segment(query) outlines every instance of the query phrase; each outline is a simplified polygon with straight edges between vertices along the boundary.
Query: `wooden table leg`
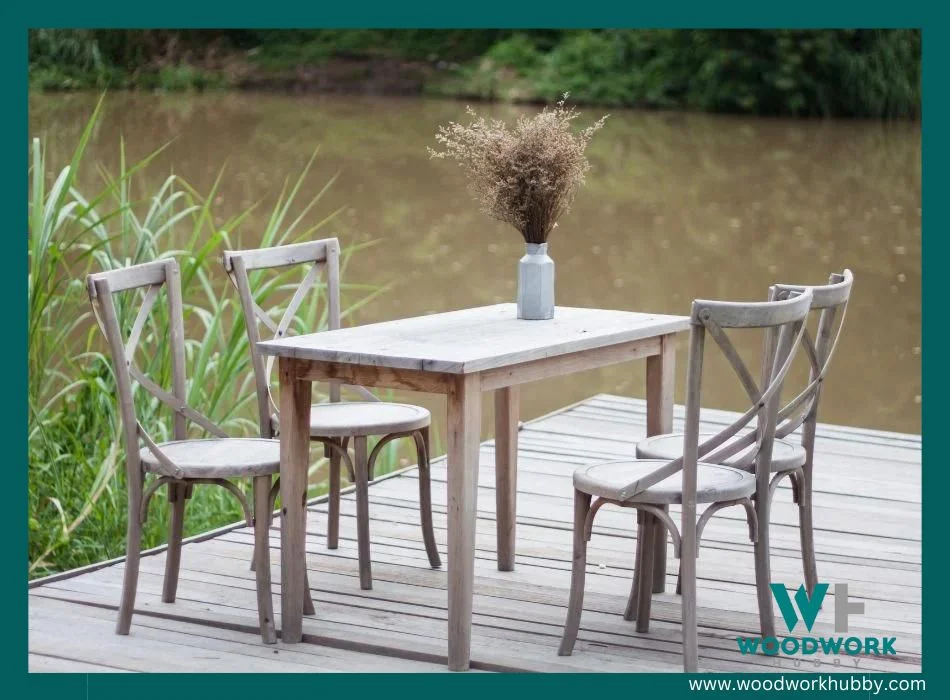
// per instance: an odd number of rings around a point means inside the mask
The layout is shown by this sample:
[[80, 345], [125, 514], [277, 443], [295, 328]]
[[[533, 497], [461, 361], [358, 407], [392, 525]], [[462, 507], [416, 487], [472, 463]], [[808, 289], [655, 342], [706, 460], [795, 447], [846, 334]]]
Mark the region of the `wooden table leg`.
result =
[[495, 415], [495, 465], [497, 563], [499, 571], [513, 571], [515, 566], [516, 504], [517, 482], [517, 455], [519, 412], [519, 386], [511, 386], [494, 391]]
[[448, 536], [448, 668], [454, 671], [468, 670], [470, 661], [475, 537], [481, 416], [481, 390], [478, 376], [463, 375], [458, 378], [448, 392], [447, 411], [447, 496]]
[[302, 637], [302, 623], [304, 603], [305, 569], [306, 504], [310, 441], [311, 381], [297, 381], [297, 361], [282, 356], [279, 361], [281, 429], [280, 433], [281, 527], [281, 616], [282, 640], [287, 643], [299, 642]]
[[[647, 435], [650, 436], [672, 432], [675, 382], [675, 335], [666, 335], [661, 338], [661, 354], [648, 357], [646, 371], [647, 417]], [[655, 520], [655, 539], [653, 560], [653, 593], [663, 593], [665, 589], [667, 546], [667, 534], [666, 529], [659, 520]]]

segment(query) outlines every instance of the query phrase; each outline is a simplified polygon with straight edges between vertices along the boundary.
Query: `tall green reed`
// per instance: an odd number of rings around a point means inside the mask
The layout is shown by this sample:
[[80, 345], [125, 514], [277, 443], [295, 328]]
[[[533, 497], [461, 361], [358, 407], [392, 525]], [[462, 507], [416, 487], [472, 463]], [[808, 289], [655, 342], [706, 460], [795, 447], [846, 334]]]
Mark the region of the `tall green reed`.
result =
[[[161, 148], [140, 161], [129, 163], [120, 139], [118, 173], [97, 167], [101, 183], [91, 195], [76, 182], [102, 106], [101, 100], [81, 136], [69, 164], [47, 183], [51, 167], [39, 138], [31, 144], [29, 219], [29, 569], [33, 577], [122, 554], [126, 516], [124, 458], [111, 364], [90, 313], [84, 282], [86, 273], [175, 256], [181, 268], [186, 334], [187, 400], [233, 435], [254, 435], [258, 428], [249, 353], [238, 302], [219, 267], [220, 253], [258, 204], [219, 223], [211, 208], [225, 175], [222, 169], [208, 193], [199, 193], [178, 175], [167, 176], [146, 198], [134, 198], [139, 180]], [[285, 183], [259, 236], [260, 246], [277, 245], [320, 235], [337, 211], [308, 224], [335, 177], [300, 207], [301, 191], [316, 158], [316, 152], [296, 179]], [[186, 513], [186, 536], [240, 519], [240, 507], [223, 489], [197, 488]], [[157, 303], [142, 335], [136, 360], [145, 374], [168, 386], [171, 360], [162, 349], [168, 322], [165, 306]], [[170, 439], [170, 416], [165, 408], [145, 392], [138, 391], [135, 404], [142, 424], [159, 440]], [[253, 279], [259, 303], [279, 307], [297, 282], [293, 269], [267, 280]], [[325, 296], [317, 291], [297, 314], [297, 329], [310, 332], [326, 326]], [[352, 314], [385, 290], [363, 285], [343, 285], [345, 315]], [[154, 502], [144, 532], [144, 547], [162, 543], [167, 529], [167, 512]], [[117, 297], [119, 323], [130, 324], [141, 301], [133, 291]], [[344, 250], [344, 269], [359, 247]]]

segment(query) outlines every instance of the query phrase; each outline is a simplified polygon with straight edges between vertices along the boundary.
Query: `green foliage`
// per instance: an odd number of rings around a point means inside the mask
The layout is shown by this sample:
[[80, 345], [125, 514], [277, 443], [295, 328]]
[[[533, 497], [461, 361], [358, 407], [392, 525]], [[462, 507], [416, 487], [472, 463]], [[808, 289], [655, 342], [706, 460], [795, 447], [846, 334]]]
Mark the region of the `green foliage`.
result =
[[[31, 145], [29, 219], [29, 367], [28, 390], [29, 412], [29, 573], [33, 577], [123, 554], [126, 518], [125, 465], [113, 375], [101, 335], [92, 321], [84, 283], [85, 273], [174, 256], [181, 267], [186, 332], [187, 400], [234, 436], [257, 434], [258, 427], [249, 352], [238, 301], [220, 274], [213, 273], [221, 249], [251, 210], [221, 221], [211, 209], [224, 173], [204, 197], [177, 176], [170, 176], [140, 200], [133, 194], [140, 189], [139, 179], [157, 153], [129, 164], [121, 141], [118, 173], [98, 169], [103, 185], [91, 195], [75, 181], [100, 112], [98, 106], [83, 132], [69, 164], [54, 173], [38, 138]], [[317, 235], [337, 212], [305, 225], [333, 179], [311, 200], [298, 208], [297, 197], [314, 159], [294, 182], [285, 184], [260, 238], [262, 245], [275, 245]], [[198, 487], [188, 505], [186, 535], [239, 520], [240, 508], [231, 495], [217, 487]], [[168, 386], [171, 359], [162, 351], [167, 333], [167, 309], [158, 303], [144, 328], [136, 361], [145, 374]], [[168, 440], [171, 418], [167, 410], [144, 391], [136, 393], [137, 414], [144, 427], [158, 440]], [[260, 303], [279, 307], [286, 302], [288, 286], [302, 271], [290, 270], [266, 282], [256, 279]], [[322, 294], [314, 294], [298, 313], [298, 326], [313, 331], [327, 325]], [[144, 547], [164, 542], [167, 522], [161, 499], [156, 499], [144, 532]], [[384, 289], [344, 287], [351, 302], [344, 314], [353, 313]], [[120, 323], [131, 324], [140, 302], [133, 291], [116, 298]], [[344, 268], [354, 249], [344, 252]]]
[[872, 30], [859, 39], [863, 45], [860, 51], [843, 53], [838, 59], [837, 64], [841, 71], [842, 90], [839, 96], [847, 113], [892, 116], [919, 116], [921, 100], [921, 36], [918, 30]]
[[496, 65], [511, 68], [523, 75], [529, 74], [541, 65], [543, 58], [533, 41], [524, 34], [516, 34], [496, 43], [488, 50], [485, 56]]
[[565, 32], [549, 51], [538, 51], [527, 33], [496, 44], [485, 56], [502, 55], [505, 60], [470, 61], [429, 90], [440, 95], [551, 102], [567, 91], [576, 102], [633, 107], [697, 109], [701, 111], [806, 116], [917, 117], [920, 109], [920, 32], [915, 30], [586, 30]]
[[537, 76], [536, 83], [539, 97], [547, 101], [555, 100], [565, 92], [569, 92], [574, 101], [618, 106], [629, 104], [635, 92], [636, 73], [629, 64], [622, 36], [612, 33], [577, 32], [568, 36], [549, 53]]
[[[336, 60], [390, 62], [392, 75], [417, 70], [420, 63], [430, 68], [423, 90], [431, 94], [501, 100], [551, 102], [567, 91], [576, 102], [632, 107], [673, 108], [719, 112], [820, 116], [917, 117], [920, 112], [921, 39], [919, 30], [519, 30], [154, 30], [35, 30], [30, 33], [30, 83], [38, 89], [77, 89], [108, 85], [170, 90], [202, 89], [232, 85], [234, 79], [218, 58], [228, 56], [258, 81], [283, 77], [296, 80], [298, 67], [319, 65]], [[368, 72], [350, 69], [338, 77], [356, 88]]]
[[689, 59], [682, 66], [681, 84], [686, 107], [711, 111], [822, 116], [914, 117], [920, 113], [920, 33], [913, 30], [777, 30], [754, 32], [732, 30], [690, 33], [687, 45], [680, 47]]
[[50, 66], [54, 65], [73, 67], [80, 70], [94, 72], [102, 70], [105, 64], [94, 31], [86, 29], [37, 29], [29, 32], [29, 59], [31, 64]]
[[272, 71], [291, 70], [301, 65], [320, 65], [334, 58], [364, 59], [373, 58], [387, 58], [411, 61], [461, 61], [480, 55], [489, 49], [495, 41], [510, 33], [504, 30], [485, 30], [481, 31], [412, 29], [400, 30], [357, 29], [303, 29], [299, 30], [245, 30], [227, 33], [233, 45], [247, 51], [250, 64]]
[[66, 90], [101, 87], [113, 82], [115, 71], [102, 55], [94, 30], [82, 29], [36, 29], [29, 32], [29, 74], [31, 85], [44, 90]]
[[204, 49], [226, 41], [226, 37], [216, 30], [203, 32], [195, 30], [103, 30], [81, 29], [36, 29], [29, 32], [29, 69], [30, 83], [34, 88], [48, 91], [135, 87], [171, 91], [200, 90], [229, 86], [228, 77], [222, 72], [190, 65], [186, 59], [194, 54], [194, 47], [200, 45]]
[[142, 81], [142, 85], [170, 92], [176, 92], [222, 88], [227, 86], [227, 80], [222, 76], [184, 64], [179, 64], [161, 67], [157, 73], [152, 73]]

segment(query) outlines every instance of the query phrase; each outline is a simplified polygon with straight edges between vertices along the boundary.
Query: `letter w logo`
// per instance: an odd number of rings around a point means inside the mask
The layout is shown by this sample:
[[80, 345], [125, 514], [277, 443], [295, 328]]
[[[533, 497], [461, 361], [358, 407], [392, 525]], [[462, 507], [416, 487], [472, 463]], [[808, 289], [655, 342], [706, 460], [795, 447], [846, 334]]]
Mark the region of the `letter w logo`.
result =
[[[804, 585], [799, 586], [795, 594], [795, 601], [807, 631], [811, 631], [829, 586], [827, 583], [817, 583], [810, 599]], [[789, 632], [793, 631], [798, 622], [799, 618], [785, 585], [780, 583], [771, 583], [770, 587], [781, 612]]]

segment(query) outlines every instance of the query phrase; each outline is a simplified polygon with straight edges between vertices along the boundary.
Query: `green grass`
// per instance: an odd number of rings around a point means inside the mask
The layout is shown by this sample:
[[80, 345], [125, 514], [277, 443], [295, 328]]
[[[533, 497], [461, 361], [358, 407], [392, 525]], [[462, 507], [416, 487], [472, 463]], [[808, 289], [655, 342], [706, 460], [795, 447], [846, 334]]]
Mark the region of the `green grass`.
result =
[[[94, 188], [76, 182], [102, 101], [81, 136], [68, 166], [49, 163], [39, 138], [31, 143], [29, 218], [29, 438], [29, 576], [36, 577], [123, 554], [126, 523], [125, 465], [112, 371], [104, 341], [92, 320], [84, 283], [86, 273], [175, 256], [182, 270], [189, 403], [236, 436], [257, 434], [258, 426], [249, 351], [238, 301], [219, 265], [220, 253], [254, 208], [245, 210], [219, 223], [211, 204], [226, 173], [222, 170], [210, 192], [200, 194], [179, 176], [170, 175], [145, 197], [135, 197], [157, 151], [139, 162], [127, 163], [121, 139], [118, 173], [97, 169], [101, 183]], [[299, 193], [314, 160], [295, 179], [286, 183], [266, 221], [259, 245], [276, 245], [318, 236], [337, 213], [315, 214], [333, 179], [310, 201], [299, 203]], [[236, 500], [220, 487], [197, 487], [186, 511], [186, 536], [239, 520], [242, 514]], [[147, 375], [168, 386], [171, 359], [163, 352], [168, 320], [162, 304], [157, 304], [139, 341], [138, 365]], [[252, 279], [260, 305], [280, 307], [303, 271], [293, 269], [266, 280], [258, 273]], [[170, 439], [171, 419], [167, 410], [141, 389], [136, 396], [137, 416], [156, 440]], [[312, 331], [327, 326], [321, 287], [298, 312], [297, 328]], [[160, 499], [154, 499], [144, 533], [144, 548], [164, 542], [168, 515]], [[366, 286], [343, 285], [344, 317], [351, 315], [384, 290]], [[133, 291], [116, 299], [120, 324], [129, 325], [141, 302]], [[388, 451], [380, 463], [380, 474], [396, 464], [396, 451]], [[342, 258], [344, 270], [356, 248], [348, 248]], [[315, 483], [314, 494], [325, 486]]]

